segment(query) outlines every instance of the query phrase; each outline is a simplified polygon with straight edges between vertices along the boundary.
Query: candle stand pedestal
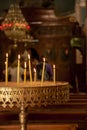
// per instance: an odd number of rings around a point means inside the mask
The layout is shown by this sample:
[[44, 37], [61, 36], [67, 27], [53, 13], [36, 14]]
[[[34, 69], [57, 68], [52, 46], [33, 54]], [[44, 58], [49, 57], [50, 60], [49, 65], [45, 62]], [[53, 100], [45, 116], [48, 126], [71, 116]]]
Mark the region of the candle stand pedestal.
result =
[[25, 109], [30, 106], [30, 107], [39, 106], [55, 105], [65, 103], [69, 100], [69, 93], [70, 85], [68, 83], [64, 82], [56, 82], [55, 84], [52, 82], [44, 82], [42, 86], [40, 82], [34, 83], [35, 82], [29, 83], [31, 82], [24, 84], [23, 82], [18, 85], [17, 83], [12, 82], [8, 82], [7, 86], [4, 82], [0, 82], [0, 105], [4, 107], [5, 109], [8, 105], [11, 109], [14, 106], [18, 107], [20, 110], [19, 116], [20, 126], [20, 130], [27, 130], [26, 113]]

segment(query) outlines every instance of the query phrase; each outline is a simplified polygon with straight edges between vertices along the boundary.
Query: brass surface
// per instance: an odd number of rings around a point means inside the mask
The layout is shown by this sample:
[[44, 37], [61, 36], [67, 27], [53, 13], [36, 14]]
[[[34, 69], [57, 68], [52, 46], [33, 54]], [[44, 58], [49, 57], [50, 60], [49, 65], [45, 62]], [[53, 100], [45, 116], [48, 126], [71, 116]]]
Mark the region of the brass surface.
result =
[[4, 107], [4, 108], [8, 106], [11, 108], [14, 106], [16, 106], [21, 109], [20, 110], [19, 118], [21, 126], [21, 130], [25, 130], [27, 129], [26, 126], [26, 115], [25, 108], [28, 106], [34, 107], [35, 106], [40, 106], [38, 107], [42, 106], [53, 105], [64, 103], [66, 103], [69, 99], [69, 91], [70, 85], [68, 83], [64, 82], [58, 82], [54, 84], [53, 82], [45, 82], [42, 84], [39, 82], [35, 82], [37, 83], [32, 82], [32, 83], [28, 82], [25, 84], [23, 83], [19, 83], [19, 85], [16, 83], [8, 82], [8, 83], [6, 86], [4, 82], [1, 82], [0, 85], [0, 105]]

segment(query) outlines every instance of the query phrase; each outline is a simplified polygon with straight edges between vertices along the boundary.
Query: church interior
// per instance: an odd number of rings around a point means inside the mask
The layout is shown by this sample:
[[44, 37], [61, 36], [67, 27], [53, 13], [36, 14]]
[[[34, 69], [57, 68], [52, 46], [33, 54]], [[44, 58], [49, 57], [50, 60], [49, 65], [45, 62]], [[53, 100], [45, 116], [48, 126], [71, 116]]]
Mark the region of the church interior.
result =
[[[86, 64], [87, 56], [87, 34], [86, 32], [87, 4], [86, 0], [37, 0], [18, 0], [14, 1], [9, 0], [10, 2], [9, 8], [4, 8], [2, 12], [0, 12], [0, 89], [0, 130], [14, 130], [12, 129], [19, 130], [17, 129], [24, 130], [39, 130], [43, 129], [50, 130], [86, 130], [87, 128], [87, 78], [87, 62]], [[6, 54], [8, 54], [7, 59], [8, 57], [8, 66], [10, 66], [15, 60], [19, 54], [22, 56], [21, 60], [23, 64], [27, 57], [30, 48], [32, 52], [32, 59], [35, 57], [45, 57], [48, 63], [52, 66], [55, 64], [55, 78], [53, 79], [56, 85], [53, 85], [53, 83], [49, 84], [50, 81], [45, 85], [38, 87], [36, 84], [36, 88], [29, 83], [30, 87], [29, 91], [28, 86], [23, 83], [19, 85], [16, 93], [15, 84], [14, 82], [10, 87], [11, 80], [9, 75], [7, 80], [6, 76], [9, 74], [3, 72], [6, 68], [7, 62], [5, 62]], [[20, 114], [20, 109], [16, 105], [16, 101], [19, 106], [22, 105]], [[3, 84], [5, 81], [9, 83], [4, 86]], [[27, 89], [27, 93], [24, 89], [23, 84]], [[24, 80], [26, 80], [26, 76], [23, 76]], [[9, 88], [13, 88], [12, 93]], [[27, 106], [27, 102], [32, 105]], [[22, 95], [26, 95], [23, 99]], [[30, 94], [29, 101], [27, 99]], [[21, 88], [21, 87], [23, 88], [23, 93]], [[43, 97], [40, 97], [42, 93]], [[21, 97], [19, 100], [19, 94]], [[21, 99], [23, 102], [21, 105]], [[21, 121], [21, 127], [19, 126]], [[54, 90], [54, 86], [56, 87]], [[37, 100], [35, 99], [37, 96]], [[26, 64], [25, 67], [26, 70]]]

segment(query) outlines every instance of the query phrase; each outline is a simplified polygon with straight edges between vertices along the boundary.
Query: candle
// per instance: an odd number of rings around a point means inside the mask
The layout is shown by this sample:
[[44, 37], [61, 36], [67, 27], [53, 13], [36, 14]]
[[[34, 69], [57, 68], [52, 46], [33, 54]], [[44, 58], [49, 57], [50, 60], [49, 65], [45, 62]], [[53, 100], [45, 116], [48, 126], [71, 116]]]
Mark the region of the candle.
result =
[[55, 79], [56, 77], [55, 74], [56, 76], [55, 71], [55, 65], [53, 65], [53, 80], [55, 84]]
[[8, 77], [7, 68], [7, 62], [5, 62], [5, 80], [6, 86], [8, 82], [8, 78], [6, 77]]
[[24, 62], [24, 84], [26, 81], [26, 62]]
[[43, 64], [42, 73], [41, 82], [42, 84], [44, 80], [44, 76], [45, 66], [45, 58], [43, 58]]
[[29, 72], [30, 78], [30, 82], [32, 82], [32, 78], [31, 67], [30, 58], [30, 54], [28, 54], [29, 64]]
[[6, 63], [5, 61], [6, 68], [6, 72], [5, 77], [6, 85], [8, 82], [8, 53], [6, 53]]
[[34, 67], [34, 82], [36, 82], [36, 69]]
[[8, 53], [6, 53], [6, 57], [8, 60]]
[[18, 60], [17, 73], [17, 82], [19, 85], [20, 77], [20, 53], [18, 56]]

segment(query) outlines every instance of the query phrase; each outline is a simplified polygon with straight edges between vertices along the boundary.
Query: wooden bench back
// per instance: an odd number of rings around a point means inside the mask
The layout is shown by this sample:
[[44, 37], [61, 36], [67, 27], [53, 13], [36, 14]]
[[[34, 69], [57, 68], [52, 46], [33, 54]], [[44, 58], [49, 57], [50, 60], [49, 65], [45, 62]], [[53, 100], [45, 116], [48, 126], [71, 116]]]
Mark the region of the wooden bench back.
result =
[[[75, 129], [79, 126], [76, 124], [29, 124], [31, 125], [27, 125], [27, 130], [77, 130]], [[2, 126], [1, 124], [0, 129], [1, 130], [20, 130], [18, 129], [22, 130], [20, 128], [20, 125], [6, 125]]]

